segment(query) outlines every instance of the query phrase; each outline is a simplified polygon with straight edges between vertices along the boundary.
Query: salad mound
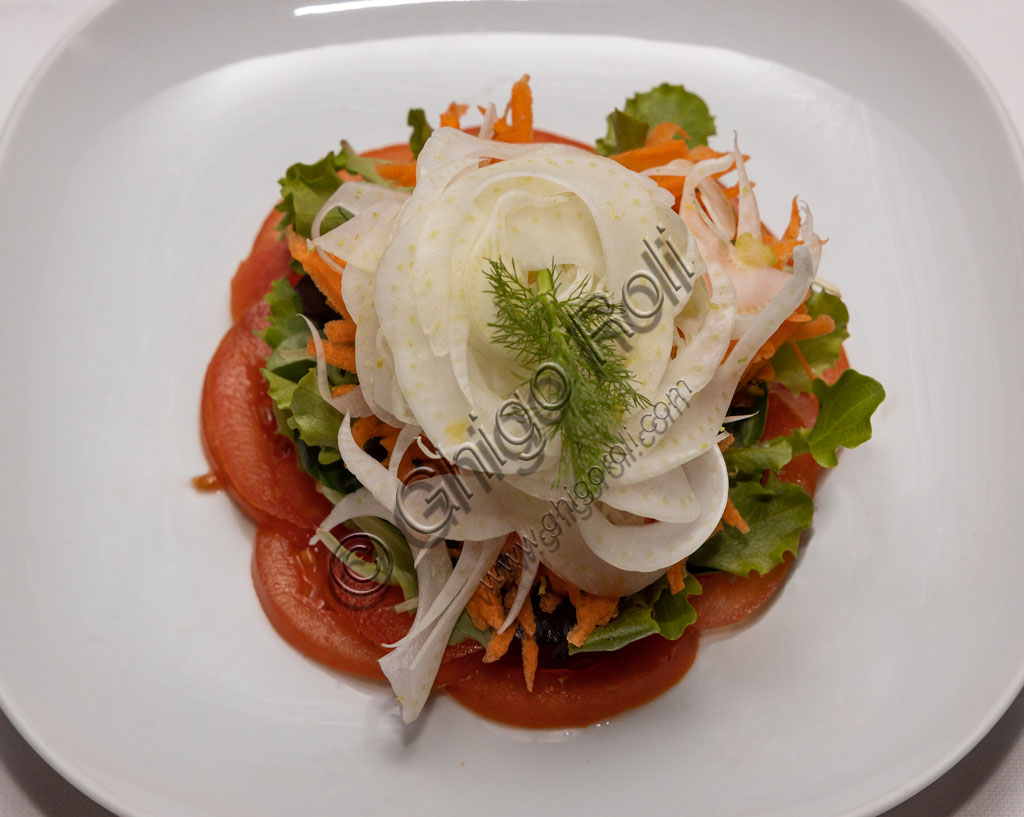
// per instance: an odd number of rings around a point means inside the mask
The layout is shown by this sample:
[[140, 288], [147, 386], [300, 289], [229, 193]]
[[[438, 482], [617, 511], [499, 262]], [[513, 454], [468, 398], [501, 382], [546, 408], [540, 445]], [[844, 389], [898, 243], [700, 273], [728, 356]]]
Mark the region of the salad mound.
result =
[[235, 323], [213, 357], [204, 387], [203, 432], [209, 458], [221, 481], [260, 526], [252, 563], [258, 594], [273, 624], [295, 646], [329, 666], [390, 681], [406, 721], [415, 720], [435, 687], [488, 717], [523, 726], [586, 725], [653, 698], [678, 681], [694, 660], [699, 630], [734, 623], [762, 605], [779, 587], [809, 526], [818, 471], [871, 436], [870, 416], [885, 396], [881, 384], [849, 367], [843, 348], [849, 315], [837, 290], [816, 278], [822, 247], [807, 206], [793, 199], [789, 222], [778, 236], [763, 225], [738, 139], [725, 151], [707, 146], [716, 125], [704, 101], [681, 86], [664, 84], [633, 97], [607, 117], [607, 132], [593, 147], [534, 129], [529, 77], [521, 78], [501, 117], [493, 104], [479, 109], [479, 125], [462, 126], [470, 108], [453, 102], [433, 130], [423, 109], [409, 111], [410, 142], [359, 154], [348, 142], [313, 164], [293, 164], [280, 180], [281, 198], [232, 282]]

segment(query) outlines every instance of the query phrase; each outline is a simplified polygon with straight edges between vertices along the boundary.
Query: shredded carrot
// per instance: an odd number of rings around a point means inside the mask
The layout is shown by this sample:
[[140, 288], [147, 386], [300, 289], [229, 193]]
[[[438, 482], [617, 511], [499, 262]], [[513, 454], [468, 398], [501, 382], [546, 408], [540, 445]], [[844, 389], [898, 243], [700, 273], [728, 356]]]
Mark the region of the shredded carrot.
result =
[[[341, 293], [341, 274], [326, 263], [316, 250], [310, 250], [306, 239], [289, 228], [287, 232], [288, 247], [293, 258], [298, 261], [325, 297], [329, 306], [345, 318], [351, 321], [351, 316], [345, 306]], [[336, 258], [332, 258], [338, 265], [344, 267], [344, 262]]]
[[582, 646], [596, 627], [608, 622], [617, 615], [619, 599], [591, 595], [579, 590], [577, 598], [570, 594], [570, 599], [576, 608], [577, 618], [577, 623], [568, 634], [567, 638], [568, 642], [577, 646]]
[[809, 379], [813, 380], [815, 378], [815, 374], [807, 362], [799, 346], [795, 341], [791, 339], [787, 342], [795, 354], [801, 366], [807, 375]]
[[671, 122], [662, 122], [653, 127], [649, 132], [646, 138], [645, 145], [652, 145], [666, 143], [680, 139], [689, 141], [689, 135], [683, 128], [676, 124]]
[[729, 498], [722, 518], [724, 523], [734, 527], [744, 534], [748, 533], [750, 528], [734, 504], [731, 498]]
[[[744, 373], [740, 386], [755, 379], [773, 379], [769, 375], [773, 370], [769, 371], [770, 360], [781, 347], [793, 339], [802, 340], [827, 334], [834, 329], [834, 321], [828, 316], [821, 316], [811, 321], [805, 303], [804, 302], [789, 316], [753, 356]], [[802, 360], [802, 356], [794, 343], [794, 347]]]
[[791, 203], [791, 208], [790, 219], [786, 229], [780, 239], [780, 241], [786, 241], [798, 239], [800, 228], [800, 216], [798, 202], [798, 198], [794, 196]]
[[793, 314], [789, 316], [758, 350], [752, 358], [740, 383], [746, 383], [759, 369], [761, 365], [772, 357], [780, 347], [786, 343], [796, 326], [797, 322], [796, 318], [806, 314], [806, 307], [802, 304]]
[[542, 611], [549, 614], [554, 612], [561, 604], [566, 597], [562, 594], [558, 593], [551, 589], [547, 589], [549, 590], [539, 597], [539, 604]]
[[[322, 341], [325, 360], [328, 364], [350, 372], [356, 372], [355, 362], [354, 343], [356, 327], [352, 320], [336, 320], [327, 322], [324, 327], [327, 339]], [[316, 354], [314, 341], [310, 337], [306, 348], [307, 354], [312, 356]]]
[[[724, 187], [723, 191], [726, 197], [731, 200], [738, 200], [739, 194], [739, 185], [737, 184], [728, 187]], [[749, 182], [750, 189], [756, 187], [756, 182]]]
[[789, 339], [791, 341], [804, 340], [819, 337], [830, 333], [835, 330], [835, 323], [833, 318], [825, 313], [812, 320], [807, 316], [807, 320], [801, 322], [794, 329]]
[[793, 250], [803, 242], [799, 237], [800, 219], [798, 200], [795, 196], [791, 204], [790, 220], [782, 236], [777, 240], [766, 226], [762, 223], [762, 242], [775, 253], [777, 260], [776, 267], [780, 269], [791, 263]]
[[651, 177], [658, 185], [672, 194], [675, 199], [675, 208], [678, 210], [685, 182], [685, 176], [666, 176], [656, 175]]
[[[328, 364], [350, 372], [355, 372], [355, 353], [353, 344], [338, 344], [327, 341], [322, 342], [325, 360]], [[311, 337], [307, 343], [307, 355], [316, 356], [314, 342]]]
[[392, 435], [396, 437], [399, 430], [391, 427], [374, 415], [370, 415], [353, 420], [351, 428], [353, 438], [359, 447], [363, 448], [369, 440], [386, 438]]
[[668, 580], [670, 592], [674, 595], [681, 591], [684, 587], [684, 573], [683, 568], [684, 562], [680, 562], [675, 564], [667, 571], [666, 576]]
[[491, 626], [496, 630], [501, 626], [506, 615], [498, 591], [481, 581], [467, 604], [466, 609], [474, 625], [479, 629], [484, 630]]
[[567, 641], [576, 646], [581, 646], [597, 626], [604, 624], [614, 618], [618, 611], [619, 598], [603, 597], [587, 593], [546, 568], [542, 569], [554, 591], [568, 596], [576, 611], [577, 622], [567, 636]]
[[[719, 158], [726, 155], [726, 152], [720, 152], [712, 149], [705, 145], [698, 145], [690, 150], [688, 158], [695, 163], [710, 158]], [[720, 174], [715, 174], [715, 176], [723, 175], [729, 171], [724, 171]], [[745, 161], [750, 157], [744, 156]]]
[[628, 169], [638, 172], [663, 165], [675, 159], [683, 159], [688, 158], [689, 151], [684, 140], [673, 140], [668, 142], [653, 144], [616, 154], [609, 157]]
[[[502, 633], [496, 632], [503, 624], [515, 594], [518, 577], [521, 573], [521, 561], [515, 562], [509, 557], [521, 547], [521, 540], [514, 534], [508, 537], [492, 568], [480, 582], [465, 607], [474, 625], [480, 629], [493, 628], [494, 632], [487, 646], [483, 662], [488, 663], [498, 660], [506, 653], [519, 626], [511, 626]], [[522, 609], [530, 608], [528, 613], [520, 612], [519, 616], [529, 615], [532, 622], [533, 609], [528, 598]], [[515, 576], [509, 565], [516, 563]], [[511, 585], [505, 590], [506, 583]]]
[[518, 621], [522, 644], [522, 657], [525, 683], [528, 691], [532, 691], [539, 660], [539, 648], [535, 637], [536, 631], [536, 623], [531, 600], [527, 598], [518, 615]]
[[782, 346], [790, 344], [799, 362], [810, 378], [815, 377], [796, 341], [805, 340], [826, 335], [835, 330], [835, 322], [830, 316], [822, 314], [811, 320], [805, 302], [801, 304], [757, 351], [752, 358], [741, 380], [741, 385], [755, 379], [765, 379], [770, 380], [774, 378], [774, 370], [769, 361]]
[[386, 468], [390, 463], [392, 454], [398, 438], [399, 431], [395, 430], [386, 434], [380, 438], [379, 443], [385, 450], [387, 454], [381, 462]]
[[504, 631], [499, 633], [496, 628], [487, 645], [483, 659], [483, 663], [491, 663], [503, 657], [508, 650], [518, 628], [511, 626]]
[[343, 396], [357, 387], [357, 384], [348, 383], [332, 387], [331, 392], [332, 396], [337, 397]]
[[533, 124], [532, 95], [529, 85], [529, 75], [524, 75], [512, 87], [511, 97], [502, 118], [495, 121], [494, 125], [495, 141], [507, 142], [528, 143], [533, 141]]
[[771, 382], [777, 379], [777, 377], [773, 366], [770, 360], [763, 363], [757, 374], [758, 378], [766, 381], [767, 382]]
[[376, 169], [379, 175], [385, 179], [393, 182], [397, 185], [403, 187], [414, 187], [416, 183], [416, 161], [411, 162], [396, 162], [392, 163], [384, 162], [377, 163]]
[[453, 101], [445, 112], [441, 114], [440, 121], [440, 126], [445, 127], [460, 128], [460, 121], [462, 116], [468, 111], [468, 105], [460, 105]]
[[368, 441], [374, 437], [378, 429], [379, 419], [374, 416], [367, 416], [356, 419], [352, 422], [351, 427], [352, 436], [357, 445], [362, 449]]
[[354, 322], [350, 320], [334, 320], [327, 322], [324, 326], [324, 330], [328, 340], [336, 344], [350, 344], [355, 342], [356, 326]]

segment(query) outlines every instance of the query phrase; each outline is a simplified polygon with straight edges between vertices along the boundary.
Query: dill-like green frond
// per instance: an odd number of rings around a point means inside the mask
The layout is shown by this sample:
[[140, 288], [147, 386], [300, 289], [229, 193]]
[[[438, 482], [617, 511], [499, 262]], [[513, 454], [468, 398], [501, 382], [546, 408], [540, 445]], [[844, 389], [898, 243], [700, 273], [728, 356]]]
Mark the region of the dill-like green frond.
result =
[[492, 340], [514, 352], [519, 363], [529, 371], [553, 363], [565, 375], [565, 393], [549, 395], [548, 403], [565, 402], [554, 412], [538, 409], [539, 419], [552, 435], [559, 432], [562, 443], [559, 476], [564, 480], [585, 478], [590, 470], [601, 465], [602, 459], [618, 441], [617, 436], [624, 414], [631, 408], [650, 404], [648, 400], [634, 389], [632, 372], [626, 367], [616, 340], [625, 330], [622, 305], [610, 301], [603, 293], [585, 293], [585, 283], [578, 286], [563, 300], [556, 296], [559, 280], [555, 264], [535, 272], [536, 288], [521, 282], [512, 263], [511, 271], [501, 259], [488, 259], [490, 268], [486, 273], [497, 310]]

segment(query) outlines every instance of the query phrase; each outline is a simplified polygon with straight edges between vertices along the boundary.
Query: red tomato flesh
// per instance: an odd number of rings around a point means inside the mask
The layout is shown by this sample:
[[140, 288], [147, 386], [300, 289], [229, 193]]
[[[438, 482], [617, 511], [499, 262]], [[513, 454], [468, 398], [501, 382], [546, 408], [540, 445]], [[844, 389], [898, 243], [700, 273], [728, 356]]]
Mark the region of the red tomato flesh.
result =
[[[377, 661], [388, 651], [380, 644], [396, 642], [407, 633], [414, 619], [410, 614], [394, 612], [391, 607], [404, 599], [398, 587], [388, 587], [367, 606], [365, 597], [347, 595], [343, 587], [330, 578], [332, 555], [321, 546], [309, 546], [311, 532], [292, 528], [263, 526], [258, 530], [253, 551], [252, 572], [257, 595], [268, 618], [281, 637], [302, 653], [327, 666], [364, 677], [384, 679]], [[478, 642], [468, 640], [446, 648], [434, 686], [441, 687], [464, 678], [479, 665], [484, 650]]]
[[483, 664], [466, 679], [448, 687], [447, 691], [460, 704], [489, 719], [515, 726], [533, 728], [562, 728], [587, 726], [648, 702], [676, 684], [691, 667], [697, 652], [698, 634], [691, 629], [674, 642], [655, 636], [636, 641], [615, 652], [601, 654], [596, 662], [582, 669], [538, 669], [532, 693], [526, 689], [521, 666], [514, 660]]
[[201, 404], [202, 437], [210, 464], [231, 496], [258, 523], [285, 522], [303, 529], [315, 528], [330, 511], [331, 503], [316, 490], [314, 480], [298, 468], [293, 444], [277, 432], [265, 381], [260, 371], [269, 353], [269, 347], [252, 332], [265, 326], [269, 308], [263, 301], [250, 308], [222, 339], [207, 369]]
[[299, 276], [290, 267], [291, 256], [287, 245], [276, 228], [282, 214], [273, 209], [265, 220], [255, 240], [250, 254], [239, 266], [231, 283], [231, 305], [232, 319], [238, 321], [249, 308], [258, 303], [269, 293], [272, 283], [286, 275], [294, 286]]
[[349, 616], [334, 609], [329, 600], [323, 561], [308, 545], [309, 535], [296, 529], [261, 526], [257, 532], [253, 551], [252, 574], [257, 595], [270, 622], [282, 638], [301, 652], [327, 666], [364, 677], [382, 679], [383, 675], [376, 661], [387, 651], [363, 637]]
[[730, 625], [747, 617], [769, 600], [781, 584], [793, 559], [788, 559], [763, 576], [740, 577], [722, 572], [703, 574], [698, 577], [702, 586], [702, 595], [690, 597], [690, 601], [697, 613], [696, 629], [701, 630]]

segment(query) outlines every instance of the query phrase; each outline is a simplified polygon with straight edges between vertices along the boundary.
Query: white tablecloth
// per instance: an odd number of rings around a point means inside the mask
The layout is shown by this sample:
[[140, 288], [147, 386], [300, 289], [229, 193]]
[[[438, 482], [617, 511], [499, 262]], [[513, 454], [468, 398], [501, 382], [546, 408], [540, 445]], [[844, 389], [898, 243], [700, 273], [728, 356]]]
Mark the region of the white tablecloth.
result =
[[[886, 817], [1012, 817], [1024, 814], [1024, 698], [1023, 694], [987, 737], [956, 767], [914, 798], [887, 813]], [[1020, 44], [1024, 27], [1024, 2], [1016, 0], [919, 0], [919, 4], [957, 35], [994, 84], [1013, 117], [1019, 132], [1024, 133], [1024, 74], [1020, 62]], [[0, 0], [0, 122], [4, 119], [34, 69], [61, 37], [97, 4], [97, 0]], [[93, 803], [54, 772], [23, 740], [0, 713], [0, 817], [111, 817], [110, 813]]]

